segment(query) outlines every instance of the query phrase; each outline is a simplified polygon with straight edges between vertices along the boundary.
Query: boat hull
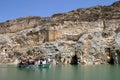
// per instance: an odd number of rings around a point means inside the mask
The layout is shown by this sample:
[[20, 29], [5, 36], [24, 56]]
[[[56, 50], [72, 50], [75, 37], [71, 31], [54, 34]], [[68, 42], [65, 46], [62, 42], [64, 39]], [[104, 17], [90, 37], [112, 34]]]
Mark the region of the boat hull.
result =
[[51, 65], [49, 64], [43, 64], [38, 66], [40, 67], [38, 68], [47, 68]]
[[50, 64], [42, 64], [40, 65], [18, 65], [18, 68], [49, 68]]

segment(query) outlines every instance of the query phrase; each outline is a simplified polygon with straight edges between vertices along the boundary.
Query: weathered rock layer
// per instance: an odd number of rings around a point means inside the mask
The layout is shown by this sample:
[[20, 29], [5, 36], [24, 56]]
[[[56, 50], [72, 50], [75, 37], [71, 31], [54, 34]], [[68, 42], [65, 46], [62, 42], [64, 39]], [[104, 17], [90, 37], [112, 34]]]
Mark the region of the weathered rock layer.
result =
[[9, 20], [0, 24], [0, 63], [5, 63], [14, 62], [16, 58], [20, 58], [18, 57], [25, 53], [39, 54], [43, 54], [49, 56], [57, 63], [57, 62], [66, 63], [71, 63], [71, 60], [76, 61], [72, 59], [74, 59], [74, 55], [77, 56], [78, 63], [93, 64], [110, 63], [112, 58], [114, 59], [113, 63], [120, 63], [120, 1], [119, 1], [107, 6], [97, 6], [85, 9], [79, 9], [71, 11], [67, 13], [64, 13], [56, 14], [50, 17], [45, 17], [31, 16], [23, 18], [19, 18], [15, 20]]

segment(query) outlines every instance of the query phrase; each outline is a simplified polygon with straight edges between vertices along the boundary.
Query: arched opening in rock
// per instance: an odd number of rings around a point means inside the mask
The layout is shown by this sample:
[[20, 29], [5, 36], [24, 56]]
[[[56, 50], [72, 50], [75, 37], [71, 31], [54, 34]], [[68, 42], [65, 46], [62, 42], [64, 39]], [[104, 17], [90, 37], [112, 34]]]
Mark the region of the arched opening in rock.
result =
[[114, 60], [112, 56], [108, 62], [110, 64], [114, 64], [115, 61]]
[[73, 57], [72, 55], [71, 64], [78, 64], [78, 56], [75, 54]]
[[[119, 50], [110, 50], [109, 55], [109, 59], [108, 63], [111, 64], [119, 64], [119, 52], [120, 54]], [[114, 49], [114, 48], [113, 47], [113, 49]]]

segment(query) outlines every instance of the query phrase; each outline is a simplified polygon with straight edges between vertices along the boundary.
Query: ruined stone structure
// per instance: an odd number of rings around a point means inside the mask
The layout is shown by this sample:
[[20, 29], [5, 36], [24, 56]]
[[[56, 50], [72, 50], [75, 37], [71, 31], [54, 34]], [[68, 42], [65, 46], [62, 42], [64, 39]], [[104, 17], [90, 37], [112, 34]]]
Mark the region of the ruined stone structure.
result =
[[51, 27], [47, 29], [46, 32], [47, 35], [46, 42], [54, 41], [61, 38], [62, 36], [62, 35], [59, 30], [56, 30], [55, 27]]
[[[4, 56], [2, 55], [3, 53], [8, 54], [8, 53], [11, 55], [3, 57], [1, 62], [1, 60], [0, 59], [0, 63], [7, 62], [5, 63], [9, 62], [10, 56], [14, 56], [10, 58], [13, 60], [19, 57], [15, 57], [16, 53], [26, 53], [30, 50], [36, 48], [34, 47], [38, 47], [37, 53], [41, 53], [39, 52], [45, 53], [51, 55], [55, 55], [51, 57], [57, 61], [55, 62], [59, 61], [67, 63], [70, 63], [70, 58], [71, 60], [74, 55], [77, 55], [78, 60], [77, 58], [78, 63], [87, 64], [98, 64], [111, 63], [111, 59], [113, 59], [113, 63], [120, 63], [120, 1], [119, 1], [107, 6], [97, 6], [89, 8], [83, 8], [75, 10], [65, 13], [55, 14], [50, 17], [44, 17], [32, 16], [21, 18], [20, 18], [13, 20], [9, 20], [5, 22], [0, 23], [0, 57]], [[56, 53], [57, 54], [61, 55], [61, 60], [57, 60], [55, 57]], [[3, 49], [3, 47], [8, 50], [5, 52]]]

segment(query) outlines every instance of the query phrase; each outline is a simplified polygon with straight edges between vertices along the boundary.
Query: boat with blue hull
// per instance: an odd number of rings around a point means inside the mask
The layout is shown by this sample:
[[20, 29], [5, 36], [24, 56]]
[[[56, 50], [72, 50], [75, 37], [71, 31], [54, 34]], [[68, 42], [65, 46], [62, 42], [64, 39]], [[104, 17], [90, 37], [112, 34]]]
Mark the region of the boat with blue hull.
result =
[[49, 63], [45, 64], [35, 65], [22, 65], [18, 64], [18, 68], [49, 68], [50, 64], [51, 63]]
[[30, 59], [32, 60], [29, 59], [25, 60], [21, 60], [19, 64], [18, 63], [18, 68], [48, 68], [50, 65], [50, 59], [49, 58], [43, 59], [39, 59], [37, 58], [34, 60]]

